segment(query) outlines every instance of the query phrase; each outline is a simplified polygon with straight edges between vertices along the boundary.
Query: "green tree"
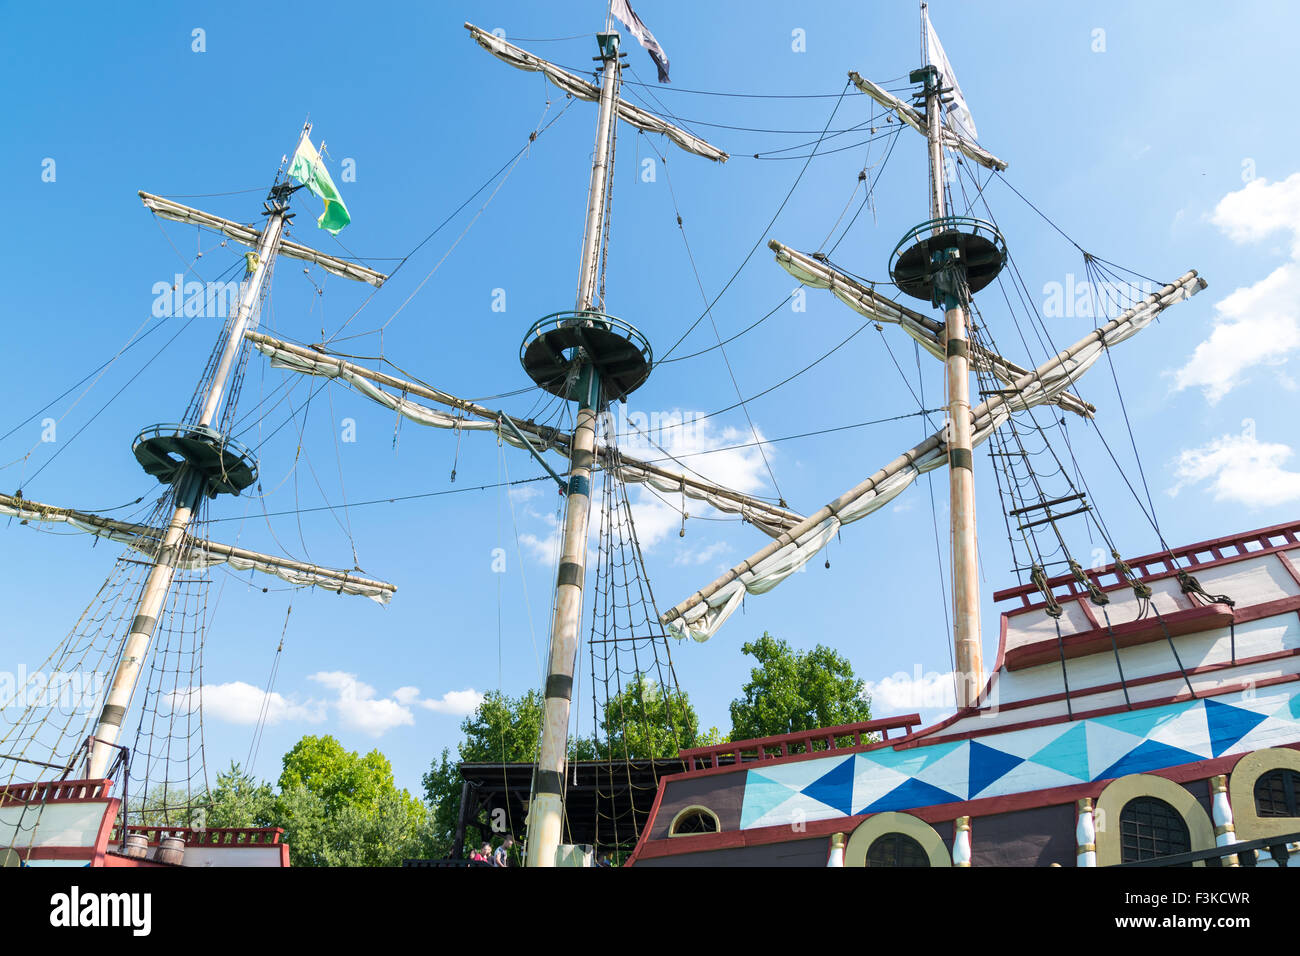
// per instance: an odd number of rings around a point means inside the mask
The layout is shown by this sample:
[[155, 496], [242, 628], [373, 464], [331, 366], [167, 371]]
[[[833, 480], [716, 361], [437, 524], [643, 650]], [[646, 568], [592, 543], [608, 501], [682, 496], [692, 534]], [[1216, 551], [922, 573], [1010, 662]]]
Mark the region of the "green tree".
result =
[[229, 770], [216, 774], [216, 785], [210, 792], [204, 820], [204, 825], [211, 828], [232, 827], [274, 827], [276, 795], [269, 784], [256, 782], [251, 774], [245, 773], [237, 762], [232, 761]]
[[457, 748], [462, 762], [532, 762], [536, 755], [542, 723], [544, 700], [536, 690], [530, 690], [514, 699], [498, 691], [488, 691], [474, 712], [462, 721], [461, 730], [465, 738]]
[[295, 865], [320, 866], [398, 866], [404, 857], [417, 855], [428, 830], [426, 808], [406, 790], [396, 788], [390, 762], [377, 749], [364, 756], [346, 750], [335, 738], [329, 737], [304, 737], [285, 756], [274, 813], [276, 824], [285, 828]]
[[760, 665], [751, 670], [750, 680], [742, 688], [741, 696], [731, 702], [732, 740], [755, 738], [871, 719], [870, 700], [863, 692], [861, 680], [856, 677], [848, 660], [831, 648], [819, 644], [811, 651], [794, 651], [788, 643], [765, 632], [760, 639], [743, 645], [742, 652], [755, 658]]
[[[464, 736], [457, 748], [458, 760], [453, 760], [449, 750], [445, 748], [422, 777], [425, 799], [432, 812], [425, 831], [428, 851], [434, 857], [448, 857], [452, 850], [459, 811], [463, 780], [458, 768], [459, 763], [533, 763], [536, 758], [544, 710], [544, 698], [535, 690], [530, 690], [515, 698], [497, 691], [489, 691], [474, 712], [463, 720], [460, 728]], [[594, 759], [597, 748], [590, 737], [576, 737], [571, 740], [569, 759]], [[482, 811], [468, 822], [484, 835], [492, 832], [485, 815]]]
[[283, 769], [278, 783], [282, 791], [304, 787], [322, 798], [325, 802], [327, 811], [332, 813], [349, 804], [368, 805], [374, 803], [384, 791], [394, 786], [391, 763], [376, 749], [363, 756], [348, 751], [332, 736], [305, 736], [283, 757]]
[[686, 693], [671, 694], [643, 675], [638, 674], [605, 704], [601, 727], [604, 738], [597, 743], [597, 749], [602, 759], [612, 754], [615, 759], [673, 757], [682, 749], [697, 746], [699, 739], [699, 719]]
[[163, 783], [153, 786], [137, 804], [129, 803], [127, 809], [130, 825], [187, 827], [202, 822], [207, 795], [202, 791], [192, 791]]
[[452, 852], [459, 811], [463, 780], [457, 769], [457, 764], [450, 759], [450, 751], [445, 747], [422, 778], [426, 803], [431, 808], [427, 844], [427, 851], [431, 858], [449, 858]]

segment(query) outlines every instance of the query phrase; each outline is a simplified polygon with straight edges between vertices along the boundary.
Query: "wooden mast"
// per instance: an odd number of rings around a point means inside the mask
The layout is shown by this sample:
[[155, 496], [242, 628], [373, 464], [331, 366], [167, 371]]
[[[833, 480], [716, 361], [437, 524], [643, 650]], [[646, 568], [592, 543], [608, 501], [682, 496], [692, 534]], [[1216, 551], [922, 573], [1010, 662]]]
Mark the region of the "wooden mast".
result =
[[[121, 725], [132, 698], [174, 576], [178, 559], [195, 511], [209, 488], [205, 475], [197, 468], [185, 465], [175, 479], [174, 507], [141, 594], [91, 743], [87, 778], [94, 779], [104, 776], [121, 730]], [[244, 335], [260, 303], [263, 282], [275, 256], [288, 208], [287, 203], [275, 199], [256, 250], [256, 264], [244, 283], [235, 320], [231, 326], [219, 365], [206, 393], [196, 430], [220, 445], [225, 445], [216, 429], [218, 412]]]
[[[980, 619], [971, 409], [969, 388], [970, 354], [966, 301], [969, 295], [962, 267], [955, 257], [956, 246], [935, 252], [948, 264], [937, 283], [945, 316], [946, 391], [947, 395], [953, 607], [953, 637], [955, 653], [957, 707], [975, 706], [984, 681]], [[932, 63], [924, 68], [931, 213], [936, 235], [947, 231], [946, 176], [942, 137], [942, 90], [937, 68]]]
[[[956, 654], [957, 709], [974, 707], [984, 686], [984, 664], [979, 615], [979, 555], [975, 533], [975, 477], [971, 438], [970, 359], [969, 319], [965, 303], [970, 294], [961, 266], [953, 259], [957, 246], [935, 252], [957, 267], [944, 269], [939, 284], [943, 296], [946, 379], [948, 398], [948, 479], [949, 527], [952, 534], [953, 576], [953, 647]], [[938, 70], [932, 64], [926, 66], [926, 137], [930, 145], [930, 215], [937, 235], [948, 231], [943, 133], [943, 91]]]
[[[592, 356], [580, 350], [576, 381], [567, 396], [579, 404], [570, 452], [570, 468], [562, 546], [555, 591], [540, 749], [529, 812], [526, 865], [553, 867], [562, 838], [564, 777], [567, 758], [569, 716], [582, 610], [590, 500], [590, 477], [595, 450], [595, 428], [601, 401], [601, 378]], [[602, 237], [608, 210], [607, 185], [614, 160], [612, 147], [619, 72], [619, 34], [609, 31], [598, 36], [603, 72], [597, 126], [574, 318], [594, 314]]]

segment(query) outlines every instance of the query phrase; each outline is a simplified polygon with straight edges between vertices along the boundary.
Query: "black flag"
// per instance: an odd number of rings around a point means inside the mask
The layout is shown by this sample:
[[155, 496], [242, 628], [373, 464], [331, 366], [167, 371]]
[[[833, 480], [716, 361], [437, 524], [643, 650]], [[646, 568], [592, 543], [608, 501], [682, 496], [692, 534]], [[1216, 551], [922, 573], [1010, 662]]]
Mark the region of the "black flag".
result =
[[613, 0], [612, 13], [618, 19], [649, 53], [657, 68], [659, 83], [669, 83], [669, 61], [662, 47], [633, 10], [627, 0]]

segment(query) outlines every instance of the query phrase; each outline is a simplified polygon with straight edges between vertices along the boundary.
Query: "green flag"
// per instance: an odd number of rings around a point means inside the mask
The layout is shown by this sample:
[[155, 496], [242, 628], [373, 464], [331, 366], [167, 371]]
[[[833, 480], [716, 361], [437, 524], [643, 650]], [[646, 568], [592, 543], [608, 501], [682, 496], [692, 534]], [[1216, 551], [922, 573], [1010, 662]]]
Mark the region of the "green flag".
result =
[[301, 183], [325, 202], [325, 210], [317, 221], [318, 226], [336, 235], [350, 223], [350, 215], [320, 156], [308, 138], [304, 137], [293, 157], [288, 174]]

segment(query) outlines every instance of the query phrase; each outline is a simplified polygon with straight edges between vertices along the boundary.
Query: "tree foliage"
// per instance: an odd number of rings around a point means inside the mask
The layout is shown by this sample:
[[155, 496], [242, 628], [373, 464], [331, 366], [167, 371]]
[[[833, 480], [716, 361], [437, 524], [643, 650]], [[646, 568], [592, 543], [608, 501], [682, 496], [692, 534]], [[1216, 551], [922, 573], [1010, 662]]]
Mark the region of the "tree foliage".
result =
[[390, 761], [376, 749], [363, 756], [346, 750], [335, 738], [305, 736], [284, 757], [276, 809], [277, 824], [286, 830], [296, 865], [327, 866], [398, 866], [404, 857], [418, 855], [428, 830], [427, 811], [420, 801], [395, 785]]
[[276, 810], [276, 796], [270, 784], [256, 782], [252, 775], [244, 772], [238, 763], [232, 761], [229, 770], [216, 774], [216, 785], [210, 792], [205, 821], [205, 825], [212, 828], [233, 827], [262, 827], [275, 826]]
[[535, 758], [541, 731], [544, 703], [542, 696], [536, 690], [530, 690], [514, 699], [498, 691], [488, 691], [477, 709], [462, 722], [461, 727], [464, 739], [457, 748], [462, 762], [531, 762]]
[[760, 666], [751, 669], [750, 679], [742, 689], [741, 696], [731, 702], [732, 740], [755, 738], [871, 719], [870, 700], [863, 692], [861, 680], [856, 677], [848, 660], [833, 649], [818, 644], [812, 651], [794, 651], [788, 643], [765, 632], [759, 640], [742, 645], [742, 652], [755, 658]]
[[594, 746], [601, 758], [627, 759], [673, 757], [681, 750], [699, 745], [699, 719], [686, 693], [672, 694], [639, 673], [618, 693], [612, 696], [605, 705], [601, 725], [602, 737]]

